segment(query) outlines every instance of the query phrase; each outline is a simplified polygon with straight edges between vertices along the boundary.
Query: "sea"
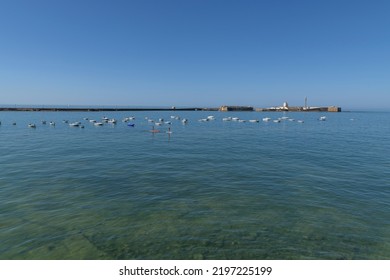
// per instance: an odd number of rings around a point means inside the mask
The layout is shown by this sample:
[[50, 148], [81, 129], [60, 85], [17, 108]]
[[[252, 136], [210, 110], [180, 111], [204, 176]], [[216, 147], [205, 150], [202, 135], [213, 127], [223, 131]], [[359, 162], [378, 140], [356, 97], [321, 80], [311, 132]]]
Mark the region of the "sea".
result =
[[[204, 111], [42, 112], [0, 112], [0, 259], [19, 260], [98, 260], [102, 259], [157, 260], [229, 260], [321, 260], [360, 259], [367, 260], [390, 259], [390, 112], [355, 111], [334, 113], [320, 112], [210, 112]], [[92, 120], [101, 122], [104, 117], [118, 119], [117, 124], [105, 123], [101, 126], [95, 126]], [[81, 122], [79, 127], [69, 126], [74, 122]], [[30, 122], [36, 124], [36, 128], [27, 127]]]

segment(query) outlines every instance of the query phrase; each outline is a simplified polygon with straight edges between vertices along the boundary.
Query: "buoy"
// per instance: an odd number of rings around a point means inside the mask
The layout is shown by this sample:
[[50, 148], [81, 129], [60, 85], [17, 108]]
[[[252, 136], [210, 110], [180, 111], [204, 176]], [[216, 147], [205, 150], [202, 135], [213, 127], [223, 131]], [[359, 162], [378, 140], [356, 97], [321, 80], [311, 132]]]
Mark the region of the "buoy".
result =
[[153, 128], [155, 127], [153, 125], [152, 130], [149, 131], [152, 133], [158, 133], [161, 131]]

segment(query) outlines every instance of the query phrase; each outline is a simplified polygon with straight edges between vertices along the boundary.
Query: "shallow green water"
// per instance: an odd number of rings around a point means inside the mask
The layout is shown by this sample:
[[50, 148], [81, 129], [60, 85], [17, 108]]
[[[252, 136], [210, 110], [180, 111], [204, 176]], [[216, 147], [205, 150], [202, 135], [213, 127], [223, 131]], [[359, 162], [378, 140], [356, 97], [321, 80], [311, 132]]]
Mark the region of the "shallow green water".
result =
[[[327, 121], [318, 121], [319, 113], [262, 113], [180, 112], [181, 117], [190, 119], [187, 125], [170, 118], [171, 112], [110, 112], [106, 114], [119, 120], [118, 125], [94, 126], [83, 118], [100, 120], [103, 113], [31, 112], [0, 112], [0, 258], [5, 259], [390, 259], [390, 200], [389, 113], [370, 112], [325, 113]], [[172, 120], [171, 133], [167, 135], [168, 125], [158, 126], [162, 133], [150, 134], [151, 125], [145, 118]], [[304, 124], [286, 120], [280, 123], [262, 122], [263, 117], [279, 118], [283, 116], [305, 120]], [[222, 122], [222, 118], [229, 116], [246, 119], [260, 119], [259, 123]], [[61, 121], [83, 121], [85, 129], [72, 128]], [[119, 121], [132, 114], [136, 117], [134, 128]], [[197, 121], [212, 114], [217, 118], [213, 121], [203, 122]], [[42, 119], [56, 122], [56, 127], [40, 124]], [[26, 127], [31, 122], [38, 124], [36, 130]]]

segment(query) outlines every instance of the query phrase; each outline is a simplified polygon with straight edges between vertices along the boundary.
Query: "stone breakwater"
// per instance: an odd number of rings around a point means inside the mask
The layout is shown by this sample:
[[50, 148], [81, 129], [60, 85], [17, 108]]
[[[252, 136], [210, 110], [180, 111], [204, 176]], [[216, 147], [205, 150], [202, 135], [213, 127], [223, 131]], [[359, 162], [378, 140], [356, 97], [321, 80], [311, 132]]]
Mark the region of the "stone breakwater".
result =
[[94, 107], [96, 108], [88, 107], [83, 108], [67, 107], [0, 107], [0, 111], [28, 111], [32, 112], [37, 111], [49, 111], [53, 112], [57, 111], [82, 112], [88, 111], [92, 112], [109, 111], [217, 111], [219, 108], [200, 108], [196, 107], [186, 108], [100, 108]]

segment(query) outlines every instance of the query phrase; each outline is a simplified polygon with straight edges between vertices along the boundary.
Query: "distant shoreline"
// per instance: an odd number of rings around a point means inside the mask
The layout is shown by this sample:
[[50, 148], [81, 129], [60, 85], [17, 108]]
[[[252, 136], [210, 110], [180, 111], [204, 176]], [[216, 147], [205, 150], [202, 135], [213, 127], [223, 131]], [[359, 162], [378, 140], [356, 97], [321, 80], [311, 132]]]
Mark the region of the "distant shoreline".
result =
[[0, 107], [0, 111], [40, 112], [91, 112], [114, 111], [226, 111], [241, 111], [264, 112], [281, 112], [285, 111], [294, 112], [341, 112], [341, 108], [333, 106], [327, 107], [310, 107], [306, 108], [302, 107], [295, 107], [283, 108], [279, 107], [265, 108], [256, 108], [248, 106], [232, 106], [210, 107], [185, 107], [181, 108], [173, 107], [169, 108], [159, 107], [112, 107], [49, 107], [45, 107], [17, 106], [13, 107], [9, 106], [3, 106], [5, 107]]
[[200, 108], [196, 107], [186, 108], [112, 108], [106, 107], [108, 108], [88, 107], [81, 108], [73, 107], [0, 107], [0, 111], [17, 111], [26, 112], [45, 111], [54, 112], [58, 111], [79, 112], [86, 112], [115, 111], [218, 111], [220, 108]]

